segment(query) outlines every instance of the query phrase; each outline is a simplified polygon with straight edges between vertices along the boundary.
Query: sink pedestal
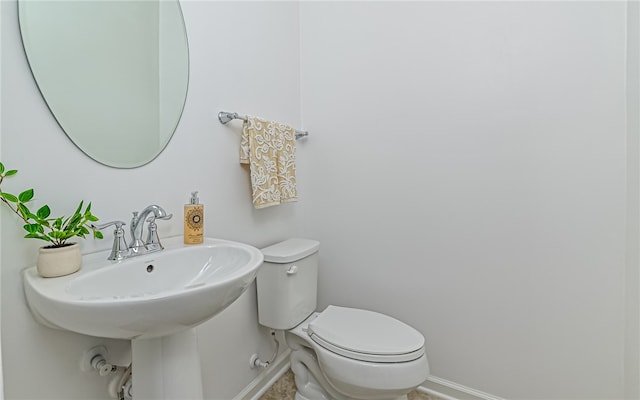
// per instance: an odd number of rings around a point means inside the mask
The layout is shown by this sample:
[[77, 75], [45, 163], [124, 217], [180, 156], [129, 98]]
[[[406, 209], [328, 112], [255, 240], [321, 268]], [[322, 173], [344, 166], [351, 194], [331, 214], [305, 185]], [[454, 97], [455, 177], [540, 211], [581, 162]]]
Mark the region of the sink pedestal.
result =
[[172, 335], [150, 339], [132, 339], [132, 366], [133, 400], [173, 400], [177, 399], [192, 400], [203, 400], [201, 368], [197, 345], [196, 329], [192, 328]]

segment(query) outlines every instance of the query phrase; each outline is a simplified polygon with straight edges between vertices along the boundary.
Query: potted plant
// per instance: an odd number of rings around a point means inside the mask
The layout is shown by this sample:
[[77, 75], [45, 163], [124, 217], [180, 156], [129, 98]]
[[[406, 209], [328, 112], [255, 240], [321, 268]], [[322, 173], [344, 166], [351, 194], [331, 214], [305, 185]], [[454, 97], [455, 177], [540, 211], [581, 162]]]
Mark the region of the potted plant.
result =
[[[84, 202], [80, 202], [73, 214], [67, 217], [51, 217], [51, 211], [49, 206], [45, 204], [33, 214], [27, 205], [34, 197], [34, 189], [25, 190], [16, 195], [3, 191], [0, 187], [0, 200], [24, 221], [25, 238], [31, 238], [43, 240], [49, 244], [40, 248], [37, 261], [38, 273], [44, 277], [54, 277], [66, 275], [76, 272], [80, 269], [82, 260], [78, 243], [68, 241], [74, 237], [84, 238], [93, 231], [93, 237], [99, 239], [103, 237], [101, 233], [93, 228], [91, 224], [99, 219], [91, 213], [91, 202], [83, 210]], [[5, 178], [17, 175], [18, 170], [6, 170], [4, 165], [0, 161], [0, 186]]]

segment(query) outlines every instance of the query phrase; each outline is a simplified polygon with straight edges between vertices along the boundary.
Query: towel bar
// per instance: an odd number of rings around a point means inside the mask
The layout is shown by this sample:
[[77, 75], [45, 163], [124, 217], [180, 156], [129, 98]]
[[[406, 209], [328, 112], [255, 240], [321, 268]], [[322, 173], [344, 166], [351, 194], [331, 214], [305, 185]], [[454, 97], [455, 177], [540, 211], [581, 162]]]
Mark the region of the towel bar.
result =
[[[247, 120], [247, 116], [243, 115], [239, 115], [239, 114], [234, 112], [230, 112], [220, 111], [218, 114], [218, 118], [221, 123], [225, 124], [234, 119], [239, 119], [245, 121]], [[296, 140], [309, 135], [308, 131], [303, 131], [295, 130], [295, 138]]]

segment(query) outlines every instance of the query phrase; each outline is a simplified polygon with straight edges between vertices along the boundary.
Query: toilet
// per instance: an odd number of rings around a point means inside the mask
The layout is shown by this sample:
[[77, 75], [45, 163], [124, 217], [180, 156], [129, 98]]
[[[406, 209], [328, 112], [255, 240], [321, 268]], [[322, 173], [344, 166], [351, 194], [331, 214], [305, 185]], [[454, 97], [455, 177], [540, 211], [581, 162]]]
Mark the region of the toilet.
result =
[[271, 329], [285, 331], [284, 337], [291, 351], [290, 361], [297, 389], [295, 400], [406, 400], [406, 394], [424, 382], [429, 374], [429, 367], [425, 350], [425, 341], [422, 334], [408, 325], [389, 316], [371, 311], [330, 305], [322, 312], [316, 312], [319, 241], [295, 238], [287, 240], [262, 249], [264, 261], [257, 274], [258, 315], [260, 324]]

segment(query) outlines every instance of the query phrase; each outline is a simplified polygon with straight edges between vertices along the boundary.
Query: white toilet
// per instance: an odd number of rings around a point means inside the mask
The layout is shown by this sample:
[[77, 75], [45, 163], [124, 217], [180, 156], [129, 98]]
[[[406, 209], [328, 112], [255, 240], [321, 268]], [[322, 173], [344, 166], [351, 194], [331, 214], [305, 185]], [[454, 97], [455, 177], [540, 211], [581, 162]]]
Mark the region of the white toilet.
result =
[[424, 337], [415, 329], [391, 317], [378, 313], [359, 309], [330, 306], [320, 313], [316, 312], [317, 274], [319, 241], [305, 239], [290, 239], [262, 249], [265, 263], [260, 267], [257, 278], [259, 324], [276, 330], [284, 330], [287, 344], [292, 350], [290, 359], [297, 389], [296, 400], [396, 400], [406, 399], [406, 394], [424, 382], [429, 372]]

